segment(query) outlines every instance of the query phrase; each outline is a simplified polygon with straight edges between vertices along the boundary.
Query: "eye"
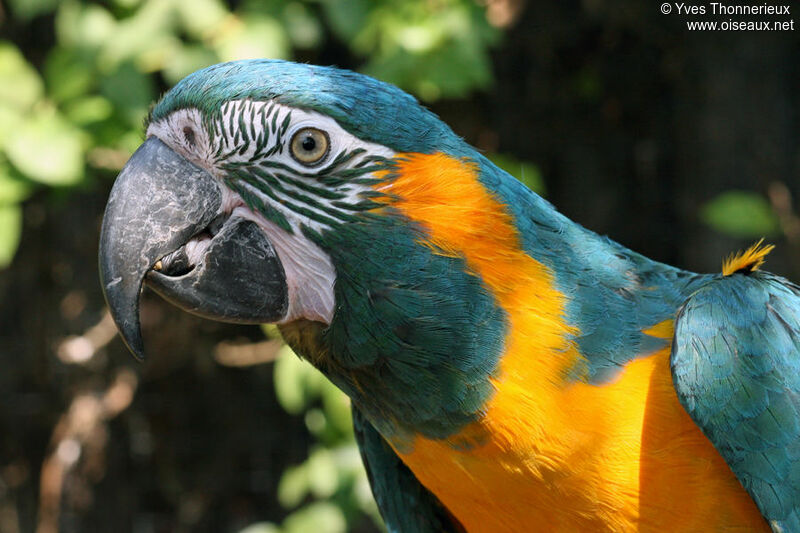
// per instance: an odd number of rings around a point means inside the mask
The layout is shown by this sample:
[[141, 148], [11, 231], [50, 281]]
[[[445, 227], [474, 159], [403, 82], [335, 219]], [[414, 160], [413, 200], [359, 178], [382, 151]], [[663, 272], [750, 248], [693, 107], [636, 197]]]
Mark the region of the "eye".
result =
[[329, 138], [326, 132], [312, 127], [307, 127], [299, 130], [293, 135], [290, 144], [290, 151], [293, 158], [303, 165], [310, 166], [319, 162], [328, 154], [329, 148]]

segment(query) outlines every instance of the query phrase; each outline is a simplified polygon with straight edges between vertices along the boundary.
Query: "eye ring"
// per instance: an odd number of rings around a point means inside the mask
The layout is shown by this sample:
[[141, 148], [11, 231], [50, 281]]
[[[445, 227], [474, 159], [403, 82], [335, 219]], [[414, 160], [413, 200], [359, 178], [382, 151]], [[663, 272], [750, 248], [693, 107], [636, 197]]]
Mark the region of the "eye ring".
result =
[[304, 166], [314, 166], [320, 163], [328, 154], [330, 150], [330, 142], [328, 134], [323, 130], [312, 127], [304, 127], [295, 132], [292, 137], [289, 144], [289, 150], [292, 157]]

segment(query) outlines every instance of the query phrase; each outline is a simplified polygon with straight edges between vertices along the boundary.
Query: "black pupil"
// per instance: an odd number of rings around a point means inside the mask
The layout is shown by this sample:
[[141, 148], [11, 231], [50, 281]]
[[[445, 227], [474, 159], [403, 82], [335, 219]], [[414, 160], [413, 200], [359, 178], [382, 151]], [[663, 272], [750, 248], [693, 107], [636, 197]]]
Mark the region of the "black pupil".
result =
[[311, 135], [307, 135], [302, 141], [301, 145], [304, 150], [308, 152], [313, 151], [316, 147], [316, 141]]

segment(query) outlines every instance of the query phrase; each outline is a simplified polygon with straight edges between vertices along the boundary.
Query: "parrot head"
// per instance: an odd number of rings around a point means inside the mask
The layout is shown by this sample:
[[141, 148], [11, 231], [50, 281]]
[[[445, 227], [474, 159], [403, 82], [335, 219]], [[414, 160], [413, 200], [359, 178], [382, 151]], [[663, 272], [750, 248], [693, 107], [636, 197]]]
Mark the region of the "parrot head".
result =
[[488, 379], [499, 357], [505, 324], [502, 310], [459, 253], [431, 246], [429, 227], [396, 207], [402, 193], [390, 186], [418, 157], [429, 157], [414, 172], [425, 177], [405, 186], [406, 196], [430, 186], [435, 190], [442, 165], [460, 166], [465, 161], [485, 161], [434, 115], [398, 88], [350, 71], [271, 60], [246, 60], [212, 66], [184, 78], [155, 105], [146, 124], [146, 140], [125, 165], [112, 189], [103, 221], [99, 254], [101, 281], [110, 310], [128, 348], [140, 358], [144, 355], [138, 300], [144, 284], [181, 309], [215, 320], [244, 323], [277, 323], [294, 349], [318, 366], [357, 402], [362, 399], [368, 415], [387, 433], [397, 432], [399, 419], [428, 434], [447, 434], [473, 419], [491, 390]]

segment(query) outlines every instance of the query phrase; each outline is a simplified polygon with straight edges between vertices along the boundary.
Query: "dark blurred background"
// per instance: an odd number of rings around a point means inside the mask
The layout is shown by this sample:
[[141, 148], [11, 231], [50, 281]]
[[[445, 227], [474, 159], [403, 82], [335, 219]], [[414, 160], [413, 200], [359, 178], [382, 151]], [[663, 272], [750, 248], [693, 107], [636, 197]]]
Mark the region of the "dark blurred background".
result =
[[279, 57], [356, 69], [398, 85], [419, 97], [465, 138], [580, 223], [656, 259], [696, 271], [718, 271], [722, 257], [763, 237], [777, 245], [766, 268], [800, 282], [800, 220], [795, 204], [800, 198], [800, 31], [689, 31], [687, 21], [790, 21], [795, 16], [693, 16], [661, 13], [661, 2], [635, 0], [526, 2], [522, 0], [326, 0], [285, 2], [245, 0], [8, 0], [0, 5], [0, 532], [301, 532], [380, 531], [381, 527], [352, 438], [347, 399], [282, 345], [271, 328], [228, 326], [196, 319], [145, 293], [142, 326], [150, 360], [137, 364], [124, 349], [105, 310], [96, 269], [98, 231], [105, 201], [116, 173], [142, 139], [141, 123], [152, 100], [188, 73], [219, 61], [251, 57]]

